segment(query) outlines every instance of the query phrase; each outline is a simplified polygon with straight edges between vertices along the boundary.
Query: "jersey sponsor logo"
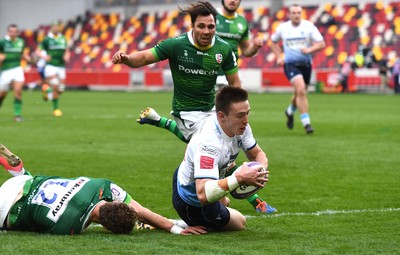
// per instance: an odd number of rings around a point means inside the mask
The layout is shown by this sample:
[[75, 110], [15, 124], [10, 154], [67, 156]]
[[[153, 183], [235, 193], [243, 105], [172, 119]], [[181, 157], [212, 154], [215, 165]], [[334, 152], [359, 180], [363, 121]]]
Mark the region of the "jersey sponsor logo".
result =
[[215, 58], [217, 62], [217, 63], [221, 63], [223, 61], [223, 57], [222, 54], [215, 54]]
[[213, 76], [218, 74], [218, 71], [214, 70], [195, 69], [187, 68], [181, 65], [178, 65], [178, 70], [181, 71], [182, 71], [188, 74], [204, 75], [207, 76]]
[[214, 163], [214, 158], [206, 156], [201, 156], [200, 159], [200, 169], [213, 169]]
[[189, 56], [188, 51], [186, 50], [184, 50], [183, 56], [179, 55], [177, 57], [178, 60], [182, 62], [190, 63], [194, 63], [194, 58], [190, 57]]
[[205, 146], [202, 146], [200, 149], [200, 153], [204, 153], [214, 156], [218, 156], [218, 154], [219, 154], [217, 149]]

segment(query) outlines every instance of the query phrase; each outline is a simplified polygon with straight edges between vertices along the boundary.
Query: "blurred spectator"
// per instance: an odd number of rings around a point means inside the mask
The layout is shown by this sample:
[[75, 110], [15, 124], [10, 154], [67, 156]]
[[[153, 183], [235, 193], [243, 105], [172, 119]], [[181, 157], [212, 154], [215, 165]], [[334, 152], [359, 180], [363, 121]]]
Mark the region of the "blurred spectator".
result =
[[389, 82], [388, 73], [388, 62], [386, 58], [382, 58], [378, 63], [379, 72], [381, 80], [381, 84], [380, 89], [382, 93], [386, 91], [388, 87], [388, 80]]
[[347, 59], [341, 66], [340, 70], [340, 74], [339, 83], [342, 87], [341, 93], [345, 93], [349, 92], [348, 87], [348, 82], [349, 76], [352, 70], [353, 70], [352, 65], [352, 63], [350, 59]]

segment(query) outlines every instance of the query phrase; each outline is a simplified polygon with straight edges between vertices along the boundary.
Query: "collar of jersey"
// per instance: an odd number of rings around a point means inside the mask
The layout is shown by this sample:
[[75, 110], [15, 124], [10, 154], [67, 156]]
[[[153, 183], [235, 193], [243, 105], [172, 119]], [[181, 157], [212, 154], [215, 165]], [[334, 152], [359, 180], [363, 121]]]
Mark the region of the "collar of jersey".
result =
[[61, 33], [57, 33], [56, 37], [53, 33], [49, 32], [48, 35], [48, 37], [52, 38], [56, 38], [61, 36]]
[[227, 135], [225, 133], [219, 123], [218, 120], [217, 116], [215, 115], [214, 121], [215, 127], [217, 131], [222, 137], [224, 140], [228, 141], [232, 141], [234, 137], [230, 137]]
[[198, 45], [194, 43], [193, 34], [192, 36], [193, 31], [192, 28], [191, 30], [187, 32], [189, 41], [191, 42], [191, 44], [200, 50], [204, 51], [209, 49], [214, 46], [215, 42], [215, 36], [213, 37], [210, 45], [205, 47], [198, 46]]
[[217, 8], [217, 11], [219, 15], [223, 16], [228, 19], [235, 19], [237, 16], [238, 15], [236, 11], [234, 14], [235, 15], [230, 16], [223, 14], [223, 12], [222, 8]]

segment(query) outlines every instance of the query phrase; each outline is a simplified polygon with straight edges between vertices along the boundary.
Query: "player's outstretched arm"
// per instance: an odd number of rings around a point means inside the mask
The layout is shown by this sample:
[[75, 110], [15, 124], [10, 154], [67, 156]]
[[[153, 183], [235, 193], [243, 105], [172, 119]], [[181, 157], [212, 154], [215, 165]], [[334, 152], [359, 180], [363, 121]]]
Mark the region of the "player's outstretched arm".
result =
[[204, 227], [199, 226], [195, 226], [184, 228], [174, 224], [166, 218], [140, 205], [139, 203], [132, 199], [130, 204], [135, 210], [137, 214], [138, 220], [142, 222], [174, 234], [188, 235], [191, 234], [203, 234], [207, 233]]
[[133, 68], [141, 67], [147, 65], [160, 61], [153, 55], [151, 49], [147, 49], [149, 50], [146, 50], [134, 52], [128, 55], [128, 54], [122, 51], [118, 51], [114, 54], [112, 58], [112, 62], [115, 64], [123, 64]]

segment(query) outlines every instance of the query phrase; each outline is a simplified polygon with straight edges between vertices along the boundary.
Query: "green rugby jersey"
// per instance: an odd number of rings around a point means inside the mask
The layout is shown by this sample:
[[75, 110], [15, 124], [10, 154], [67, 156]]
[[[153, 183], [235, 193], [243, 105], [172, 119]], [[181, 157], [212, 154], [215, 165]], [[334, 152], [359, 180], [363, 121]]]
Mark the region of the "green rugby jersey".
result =
[[63, 58], [64, 54], [67, 49], [68, 46], [66, 38], [61, 34], [59, 34], [55, 36], [51, 33], [49, 33], [45, 38], [39, 45], [40, 49], [45, 50], [50, 57], [51, 55], [51, 60], [47, 63], [54, 66], [62, 67], [65, 67], [65, 63]]
[[43, 176], [35, 176], [31, 184], [28, 192], [24, 192], [24, 197], [16, 202], [10, 210], [9, 220], [13, 230], [32, 231], [55, 234], [79, 234], [85, 229], [87, 220], [96, 204], [102, 200], [108, 201], [121, 200], [129, 205], [131, 198], [127, 193], [122, 190], [115, 189], [110, 187], [111, 181], [104, 179], [97, 179], [85, 177], [71, 178], [66, 178]]
[[212, 109], [214, 105], [216, 79], [218, 75], [218, 72], [221, 68], [225, 74], [235, 74], [238, 70], [236, 58], [231, 48], [227, 43], [217, 36], [214, 37], [210, 46], [201, 48], [195, 45], [192, 35], [192, 30], [174, 38], [169, 38], [161, 42], [151, 49], [155, 57], [159, 60], [163, 60], [168, 59], [174, 85], [174, 91], [172, 105], [173, 115], [178, 116], [180, 111], [207, 111]]
[[1, 39], [0, 40], [0, 53], [2, 53], [6, 55], [5, 59], [0, 66], [0, 70], [5, 70], [17, 67], [19, 67], [21, 63], [21, 58], [25, 47], [25, 43], [23, 39], [18, 37], [17, 37], [13, 42], [9, 36], [5, 36], [5, 38]]
[[233, 50], [235, 54], [236, 58], [238, 58], [238, 46], [239, 42], [249, 40], [249, 32], [247, 20], [243, 16], [236, 14], [232, 17], [227, 17], [222, 14], [222, 10], [217, 10], [219, 11], [217, 16], [216, 25], [216, 34], [223, 39], [229, 43]]

